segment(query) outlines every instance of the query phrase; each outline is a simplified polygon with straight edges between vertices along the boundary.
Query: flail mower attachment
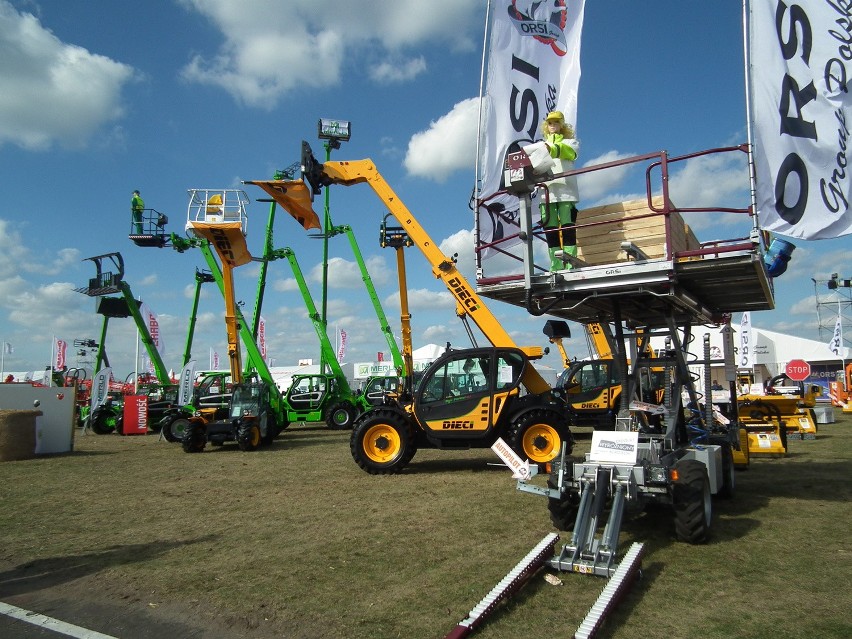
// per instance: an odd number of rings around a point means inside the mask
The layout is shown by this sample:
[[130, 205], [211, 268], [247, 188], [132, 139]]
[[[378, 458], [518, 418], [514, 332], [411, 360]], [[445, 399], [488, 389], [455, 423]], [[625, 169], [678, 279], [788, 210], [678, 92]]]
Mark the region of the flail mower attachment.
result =
[[512, 594], [521, 586], [548, 560], [559, 537], [557, 533], [550, 533], [543, 539], [489, 592], [450, 633], [446, 635], [445, 639], [462, 639], [474, 631], [496, 607], [498, 603]]
[[612, 575], [596, 601], [583, 620], [574, 635], [575, 639], [590, 639], [598, 629], [606, 616], [624, 595], [640, 573], [641, 559], [643, 552], [643, 545], [639, 543], [633, 543]]

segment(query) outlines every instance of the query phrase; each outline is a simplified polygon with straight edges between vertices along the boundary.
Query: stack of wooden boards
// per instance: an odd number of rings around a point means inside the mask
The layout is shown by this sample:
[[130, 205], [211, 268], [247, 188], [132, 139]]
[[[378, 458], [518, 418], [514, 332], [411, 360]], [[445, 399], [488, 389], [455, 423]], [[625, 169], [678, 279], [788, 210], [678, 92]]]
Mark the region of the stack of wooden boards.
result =
[[[671, 230], [671, 255], [666, 255], [665, 215], [655, 213], [649, 208], [646, 199], [641, 199], [579, 210], [577, 220], [577, 234], [578, 258], [588, 265], [595, 265], [624, 262], [630, 259], [620, 245], [626, 241], [631, 242], [651, 259], [673, 259], [673, 253], [700, 248], [699, 241], [678, 212], [670, 212]], [[656, 197], [652, 199], [654, 208], [663, 209], [663, 197]], [[597, 223], [591, 226], [581, 226], [590, 223]]]

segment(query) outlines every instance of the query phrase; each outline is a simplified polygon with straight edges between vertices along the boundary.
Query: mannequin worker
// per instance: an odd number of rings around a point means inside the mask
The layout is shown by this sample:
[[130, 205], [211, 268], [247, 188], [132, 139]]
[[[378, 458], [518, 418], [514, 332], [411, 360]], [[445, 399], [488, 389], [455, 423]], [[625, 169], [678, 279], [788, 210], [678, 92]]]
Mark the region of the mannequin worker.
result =
[[[577, 212], [576, 204], [579, 198], [576, 176], [570, 176], [557, 179], [547, 183], [548, 190], [541, 192], [540, 212], [551, 261], [551, 271], [572, 269], [570, 262], [566, 262], [556, 255], [560, 251], [569, 256], [576, 257], [577, 253], [575, 225]], [[542, 133], [544, 141], [555, 164], [552, 170], [554, 174], [572, 170], [574, 166], [573, 162], [578, 156], [579, 142], [575, 139], [573, 127], [565, 122], [562, 112], [554, 111], [548, 113], [542, 125]]]
[[137, 235], [143, 235], [143, 219], [144, 203], [139, 190], [134, 190], [132, 195], [131, 206], [133, 225]]

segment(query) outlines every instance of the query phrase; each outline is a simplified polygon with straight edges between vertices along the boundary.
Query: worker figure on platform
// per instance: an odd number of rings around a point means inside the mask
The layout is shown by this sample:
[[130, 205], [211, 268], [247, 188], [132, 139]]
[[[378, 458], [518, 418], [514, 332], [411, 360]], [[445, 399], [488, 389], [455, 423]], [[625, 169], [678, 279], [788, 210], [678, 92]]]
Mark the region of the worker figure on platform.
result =
[[131, 205], [132, 217], [135, 234], [139, 235], [143, 235], [143, 219], [144, 203], [139, 190], [134, 190], [131, 201]]
[[[551, 262], [551, 271], [572, 269], [571, 263], [562, 260], [558, 252], [573, 257], [577, 257], [576, 234], [575, 224], [577, 212], [576, 204], [579, 198], [576, 176], [567, 176], [547, 183], [548, 190], [540, 192], [541, 201], [539, 207]], [[573, 127], [565, 122], [562, 112], [553, 110], [546, 117], [542, 125], [543, 139], [555, 164], [552, 170], [554, 174], [572, 170], [574, 161], [578, 156], [579, 142], [575, 139]]]

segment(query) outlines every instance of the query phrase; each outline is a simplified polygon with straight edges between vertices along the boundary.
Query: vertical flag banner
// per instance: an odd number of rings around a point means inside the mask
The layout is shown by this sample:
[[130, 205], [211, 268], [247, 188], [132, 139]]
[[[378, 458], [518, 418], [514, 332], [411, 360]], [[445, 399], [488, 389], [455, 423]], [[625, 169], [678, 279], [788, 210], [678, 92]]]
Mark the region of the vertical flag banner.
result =
[[160, 330], [158, 319], [156, 315], [147, 305], [143, 303], [140, 308], [140, 312], [151, 336], [152, 341], [158, 352], [162, 355], [164, 351], [164, 344]]
[[219, 370], [220, 362], [220, 358], [218, 352], [214, 351], [212, 351], [212, 370]]
[[739, 348], [738, 367], [744, 369], [751, 369], [754, 365], [754, 358], [753, 354], [754, 350], [750, 312], [743, 312], [740, 324], [740, 341]]
[[384, 360], [384, 354], [382, 351], [378, 351], [380, 352], [377, 352], [377, 361], [379, 362], [383, 362]]
[[109, 366], [100, 370], [95, 376], [92, 382], [91, 390], [90, 409], [93, 410], [105, 402], [109, 391], [109, 382], [113, 373]]
[[840, 357], [843, 339], [842, 334], [842, 325], [841, 316], [838, 315], [835, 325], [833, 336], [828, 345], [829, 349], [835, 357]]
[[195, 360], [191, 360], [182, 369], [179, 376], [179, 387], [177, 403], [180, 407], [191, 403], [194, 388], [195, 370], [196, 364]]
[[3, 343], [4, 354], [12, 354], [14, 353], [14, 349], [11, 343], [7, 342]]
[[[481, 178], [480, 199], [486, 199], [477, 211], [480, 243], [489, 243], [517, 233], [519, 229], [517, 199], [505, 196], [487, 199], [503, 187], [502, 181], [504, 164], [508, 154], [541, 137], [541, 124], [548, 112], [558, 110], [564, 114], [566, 122], [576, 127], [577, 97], [580, 74], [580, 38], [584, 13], [584, 0], [555, 0], [546, 3], [529, 0], [492, 0], [486, 88], [482, 100], [484, 118], [477, 175]], [[500, 248], [508, 248], [511, 244], [506, 242]]]
[[60, 339], [55, 339], [55, 356], [53, 369], [61, 371], [65, 369], [66, 363], [67, 342]]
[[265, 319], [261, 315], [259, 319], [258, 330], [258, 345], [262, 359], [267, 362], [267, 348], [265, 336]]
[[347, 340], [347, 333], [343, 330], [339, 330], [339, 344], [337, 353], [337, 357], [338, 361], [342, 361], [345, 355]]
[[849, 204], [852, 193], [852, 172], [848, 170], [852, 119], [852, 93], [847, 89], [851, 72], [849, 27], [852, 9], [846, 0], [832, 0], [788, 3], [777, 0], [751, 0], [750, 34], [751, 82], [754, 126], [753, 154], [756, 173], [756, 199], [758, 216], [763, 228], [784, 235], [808, 240], [833, 238], [852, 233], [852, 215]]

